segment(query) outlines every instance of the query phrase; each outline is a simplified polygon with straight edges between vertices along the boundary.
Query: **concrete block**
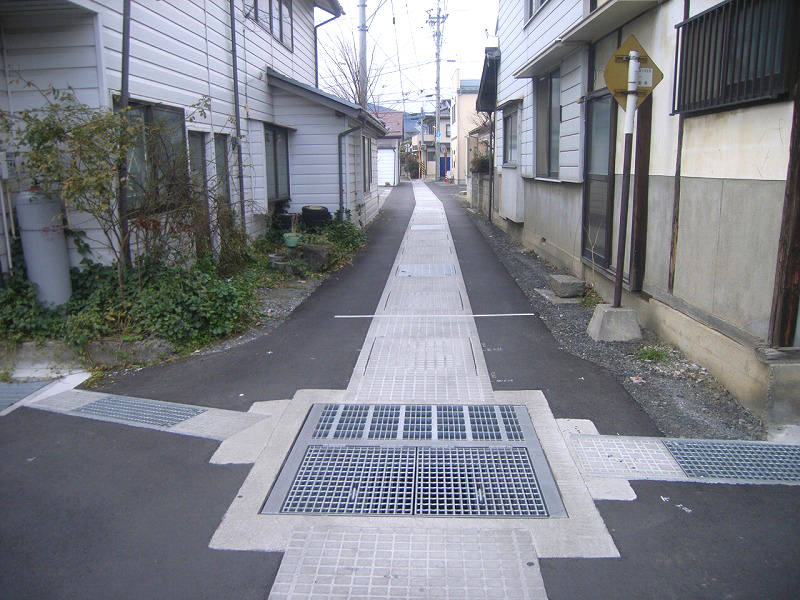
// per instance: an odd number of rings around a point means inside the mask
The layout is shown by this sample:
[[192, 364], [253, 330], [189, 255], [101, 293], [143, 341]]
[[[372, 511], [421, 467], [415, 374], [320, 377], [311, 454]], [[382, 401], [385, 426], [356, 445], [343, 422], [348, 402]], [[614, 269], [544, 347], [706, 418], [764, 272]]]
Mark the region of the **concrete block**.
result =
[[549, 286], [556, 296], [563, 298], [568, 298], [582, 296], [585, 291], [585, 281], [569, 275], [549, 275]]
[[622, 307], [614, 308], [608, 304], [601, 304], [596, 307], [592, 318], [587, 329], [588, 334], [594, 341], [629, 341], [642, 338], [636, 310]]
[[308, 264], [311, 270], [316, 271], [320, 271], [324, 269], [328, 266], [330, 258], [330, 252], [327, 247], [320, 245], [305, 245], [302, 249], [304, 259]]

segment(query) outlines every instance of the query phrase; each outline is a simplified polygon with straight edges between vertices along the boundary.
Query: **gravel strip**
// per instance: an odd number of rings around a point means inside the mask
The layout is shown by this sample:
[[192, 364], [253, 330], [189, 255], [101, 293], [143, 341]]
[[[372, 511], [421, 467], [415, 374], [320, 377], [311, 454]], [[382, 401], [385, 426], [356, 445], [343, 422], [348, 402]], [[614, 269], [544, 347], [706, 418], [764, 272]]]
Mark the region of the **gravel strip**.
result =
[[[678, 351], [661, 342], [652, 331], [642, 329], [643, 339], [635, 342], [595, 342], [585, 333], [594, 309], [577, 304], [551, 304], [534, 289], [548, 287], [548, 274], [567, 274], [556, 269], [530, 251], [524, 251], [519, 243], [489, 221], [485, 216], [472, 210], [462, 196], [454, 194], [496, 254], [531, 302], [534, 309], [566, 351], [595, 363], [609, 370], [645, 410], [662, 432], [669, 437], [760, 440], [766, 439], [767, 431], [763, 424], [745, 408], [703, 368], [690, 362]], [[656, 362], [640, 360], [635, 354], [642, 348], [657, 345], [668, 350], [666, 359]]]

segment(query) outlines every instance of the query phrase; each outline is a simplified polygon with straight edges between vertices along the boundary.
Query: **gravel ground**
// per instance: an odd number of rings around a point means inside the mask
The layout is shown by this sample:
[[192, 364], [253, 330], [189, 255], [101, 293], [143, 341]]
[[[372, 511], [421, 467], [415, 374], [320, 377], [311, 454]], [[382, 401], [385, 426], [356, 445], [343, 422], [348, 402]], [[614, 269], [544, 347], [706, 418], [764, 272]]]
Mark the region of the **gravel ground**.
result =
[[[532, 303], [534, 309], [566, 351], [606, 368], [614, 375], [645, 410], [666, 437], [765, 440], [767, 433], [764, 425], [734, 399], [732, 395], [703, 368], [687, 360], [681, 353], [662, 342], [650, 330], [643, 330], [643, 340], [623, 343], [595, 342], [585, 333], [594, 309], [577, 304], [552, 304], [536, 292], [535, 288], [547, 288], [548, 275], [562, 273], [529, 251], [525, 251], [513, 238], [488, 221], [486, 217], [471, 210], [462, 196], [456, 195], [497, 256]], [[657, 362], [640, 360], [635, 354], [642, 348], [657, 345], [668, 350], [667, 358]]]

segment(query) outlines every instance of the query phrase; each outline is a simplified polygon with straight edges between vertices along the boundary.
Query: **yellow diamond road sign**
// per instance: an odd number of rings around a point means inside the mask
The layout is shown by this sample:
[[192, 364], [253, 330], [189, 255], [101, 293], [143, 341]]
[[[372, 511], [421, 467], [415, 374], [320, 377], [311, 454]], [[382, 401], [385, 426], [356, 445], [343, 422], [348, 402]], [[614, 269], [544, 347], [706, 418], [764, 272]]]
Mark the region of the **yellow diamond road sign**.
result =
[[615, 52], [605, 67], [604, 74], [606, 85], [616, 100], [624, 110], [626, 106], [629, 53], [633, 50], [639, 53], [640, 66], [639, 71], [637, 109], [663, 78], [663, 74], [653, 62], [636, 38], [632, 34]]

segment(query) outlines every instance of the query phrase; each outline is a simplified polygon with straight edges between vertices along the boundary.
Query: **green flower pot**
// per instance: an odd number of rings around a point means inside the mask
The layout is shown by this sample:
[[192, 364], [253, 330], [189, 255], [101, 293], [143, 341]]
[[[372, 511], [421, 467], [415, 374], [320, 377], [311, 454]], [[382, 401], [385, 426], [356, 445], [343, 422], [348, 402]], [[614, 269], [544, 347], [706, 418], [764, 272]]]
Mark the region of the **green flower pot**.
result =
[[283, 234], [284, 242], [287, 247], [293, 248], [297, 246], [301, 237], [299, 233], [294, 233], [288, 232]]

